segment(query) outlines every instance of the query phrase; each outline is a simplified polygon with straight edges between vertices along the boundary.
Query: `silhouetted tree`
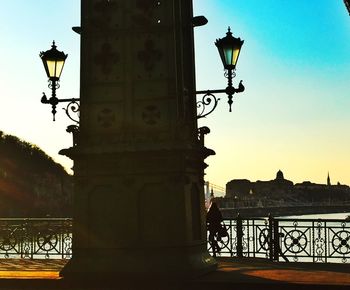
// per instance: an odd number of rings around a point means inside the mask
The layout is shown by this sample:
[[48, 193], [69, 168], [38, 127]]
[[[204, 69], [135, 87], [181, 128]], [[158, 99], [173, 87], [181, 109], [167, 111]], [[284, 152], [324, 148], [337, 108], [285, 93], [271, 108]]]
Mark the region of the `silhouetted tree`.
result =
[[73, 187], [72, 178], [61, 165], [57, 163], [42, 150], [37, 146], [28, 142], [21, 140], [15, 136], [5, 134], [0, 130], [0, 217], [22, 217], [26, 216], [37, 217], [50, 215], [51, 216], [71, 216], [71, 204]]

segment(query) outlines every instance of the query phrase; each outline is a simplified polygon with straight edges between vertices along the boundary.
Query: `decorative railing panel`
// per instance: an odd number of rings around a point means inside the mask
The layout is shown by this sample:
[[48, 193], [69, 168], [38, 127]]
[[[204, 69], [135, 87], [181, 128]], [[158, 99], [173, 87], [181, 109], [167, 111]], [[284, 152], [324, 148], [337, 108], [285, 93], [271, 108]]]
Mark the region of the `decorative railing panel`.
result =
[[0, 221], [0, 258], [14, 258], [37, 259], [45, 258], [56, 259], [67, 259], [71, 258], [72, 252], [72, 219], [46, 219], [36, 218], [20, 219], [2, 218]]
[[[328, 262], [337, 263], [348, 263], [350, 260], [350, 221], [340, 220], [291, 219], [265, 218], [243, 219], [239, 217], [233, 219], [224, 219], [224, 223], [228, 231], [228, 237], [217, 238], [221, 256], [240, 257], [252, 257], [267, 258], [274, 261], [280, 261], [326, 263]], [[213, 254], [210, 244], [208, 244], [209, 251]]]
[[279, 226], [279, 231], [280, 239], [279, 243], [280, 247], [280, 254], [290, 258], [294, 261], [330, 262], [349, 262], [350, 254], [350, 223], [343, 220], [297, 220], [293, 221], [283, 220], [278, 220]]
[[[221, 256], [236, 257], [254, 257], [265, 258], [276, 261], [327, 263], [350, 263], [350, 221], [342, 220], [288, 219], [270, 218], [250, 218], [246, 219], [238, 217], [237, 218], [223, 220], [229, 236], [218, 239]], [[19, 219], [4, 218], [0, 220], [0, 258], [49, 259], [70, 259], [72, 255], [72, 219], [38, 218]], [[212, 254], [212, 249], [208, 243], [209, 250]]]

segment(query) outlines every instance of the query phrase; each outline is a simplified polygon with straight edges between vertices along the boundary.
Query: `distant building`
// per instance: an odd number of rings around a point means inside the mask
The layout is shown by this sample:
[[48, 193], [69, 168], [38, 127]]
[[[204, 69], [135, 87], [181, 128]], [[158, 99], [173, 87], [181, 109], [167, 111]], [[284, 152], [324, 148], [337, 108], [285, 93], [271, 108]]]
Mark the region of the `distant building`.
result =
[[319, 184], [313, 183], [309, 181], [305, 181], [301, 183], [295, 184], [294, 189], [294, 194], [299, 200], [303, 200], [309, 203], [319, 202], [326, 203], [339, 202], [346, 201], [350, 199], [350, 187], [347, 185], [342, 185], [338, 182], [336, 185], [332, 185], [331, 182], [329, 173], [328, 172], [327, 180], [327, 184]]
[[225, 208], [261, 207], [276, 206], [294, 205], [318, 203], [325, 203], [329, 204], [333, 203], [337, 203], [350, 200], [350, 188], [346, 185], [342, 185], [338, 182], [336, 185], [332, 185], [329, 173], [328, 172], [326, 184], [318, 184], [307, 181], [301, 183], [293, 184], [293, 182], [284, 178], [283, 172], [279, 170], [276, 175], [275, 179], [267, 181], [260, 181], [252, 182], [246, 179], [236, 179], [229, 181], [226, 185], [226, 193], [225, 197], [218, 200], [220, 207]]
[[293, 182], [285, 179], [283, 173], [280, 169], [276, 174], [276, 178], [274, 180], [266, 181], [260, 181], [252, 182], [246, 179], [240, 179], [232, 180], [226, 184], [226, 196], [224, 196], [228, 198], [233, 197], [243, 197], [248, 194], [253, 195], [255, 194], [260, 195], [265, 195], [284, 194], [288, 194], [292, 191], [293, 187]]

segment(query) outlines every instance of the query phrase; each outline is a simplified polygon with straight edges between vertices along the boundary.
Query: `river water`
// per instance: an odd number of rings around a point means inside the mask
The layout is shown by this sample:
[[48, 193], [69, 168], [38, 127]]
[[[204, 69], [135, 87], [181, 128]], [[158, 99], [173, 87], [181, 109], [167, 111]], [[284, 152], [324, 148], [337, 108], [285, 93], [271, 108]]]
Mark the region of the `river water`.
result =
[[298, 219], [344, 219], [348, 216], [350, 216], [350, 212], [346, 212], [348, 213], [338, 213], [320, 214], [314, 214], [302, 215], [284, 216], [280, 216], [279, 218]]

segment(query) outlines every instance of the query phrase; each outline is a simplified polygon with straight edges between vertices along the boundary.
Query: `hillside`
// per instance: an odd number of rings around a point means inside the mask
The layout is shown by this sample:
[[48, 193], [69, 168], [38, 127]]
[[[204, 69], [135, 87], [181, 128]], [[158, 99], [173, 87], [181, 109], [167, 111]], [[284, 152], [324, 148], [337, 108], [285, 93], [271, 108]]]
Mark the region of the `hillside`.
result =
[[42, 150], [36, 146], [11, 135], [7, 135], [0, 131], [0, 217], [43, 217], [49, 215], [53, 217], [62, 217], [71, 216], [72, 182], [72, 178], [64, 169], [60, 164], [58, 164]]

